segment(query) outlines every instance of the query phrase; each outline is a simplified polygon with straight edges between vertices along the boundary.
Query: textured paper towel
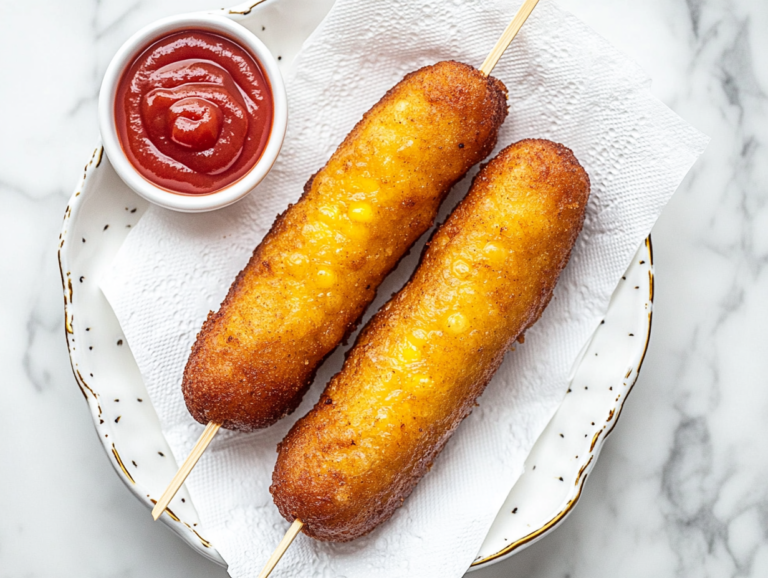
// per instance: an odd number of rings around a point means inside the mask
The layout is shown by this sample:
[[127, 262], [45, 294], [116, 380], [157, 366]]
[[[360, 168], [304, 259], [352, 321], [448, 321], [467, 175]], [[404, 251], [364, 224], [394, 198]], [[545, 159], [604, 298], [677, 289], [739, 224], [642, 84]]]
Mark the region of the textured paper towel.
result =
[[[543, 0], [493, 73], [509, 88], [510, 115], [500, 133], [499, 148], [525, 137], [546, 137], [570, 146], [591, 177], [592, 191], [585, 226], [547, 312], [498, 372], [472, 415], [465, 421], [429, 473], [394, 517], [367, 537], [342, 545], [322, 544], [300, 535], [273, 576], [382, 577], [448, 578], [461, 576], [473, 559], [497, 511], [522, 469], [525, 457], [563, 397], [571, 364], [606, 310], [613, 289], [635, 251], [708, 141], [648, 93], [649, 81], [642, 71], [570, 14]], [[377, 1], [340, 0], [305, 46], [286, 79], [290, 116], [284, 150], [269, 176], [248, 199], [222, 211], [199, 215], [179, 214], [152, 207], [129, 236], [101, 285], [119, 318], [177, 460], [184, 459], [202, 429], [187, 413], [179, 387], [190, 345], [209, 310], [217, 309], [232, 281], [279, 212], [298, 198], [308, 177], [320, 168], [362, 114], [407, 72], [445, 58], [479, 65], [520, 4], [506, 0], [399, 0]], [[325, 364], [305, 402], [293, 416], [255, 434], [219, 433], [187, 483], [208, 535], [228, 563], [233, 577], [255, 576], [288, 526], [276, 511], [268, 492], [277, 444], [294, 421], [311, 407], [330, 376], [341, 367], [342, 356], [339, 350]], [[368, 316], [405, 280], [415, 266], [421, 243], [387, 280]], [[440, 218], [466, 193], [468, 178], [451, 193]]]

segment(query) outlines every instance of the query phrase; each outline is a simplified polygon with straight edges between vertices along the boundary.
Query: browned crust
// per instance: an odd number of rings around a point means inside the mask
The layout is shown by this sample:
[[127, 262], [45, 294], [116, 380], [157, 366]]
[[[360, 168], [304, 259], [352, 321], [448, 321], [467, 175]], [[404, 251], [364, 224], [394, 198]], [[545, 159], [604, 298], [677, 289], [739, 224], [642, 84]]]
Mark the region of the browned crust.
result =
[[[229, 429], [249, 431], [270, 425], [296, 408], [313, 379], [317, 368], [339, 343], [353, 331], [384, 277], [395, 267], [411, 245], [432, 223], [440, 203], [454, 183], [461, 179], [472, 166], [487, 156], [495, 146], [499, 128], [506, 115], [506, 89], [498, 79], [487, 78], [470, 66], [454, 62], [442, 62], [409, 74], [374, 106], [345, 138], [326, 166], [307, 181], [301, 199], [279, 216], [231, 287], [218, 312], [209, 314], [198, 335], [184, 372], [182, 390], [190, 413], [199, 423], [217, 422]], [[259, 292], [259, 283], [280, 283], [281, 261], [280, 247], [291, 250], [289, 239], [296, 237], [296, 228], [306, 221], [305, 214], [322, 200], [317, 179], [322, 178], [345, 158], [354, 158], [354, 151], [366, 128], [392, 112], [392, 105], [409, 90], [425, 92], [438, 112], [437, 122], [453, 114], [456, 138], [461, 138], [462, 149], [444, 151], [453, 159], [460, 158], [459, 167], [406, 165], [401, 168], [404, 179], [434, 171], [437, 184], [431, 198], [418, 198], [404, 193], [401, 205], [393, 210], [402, 214], [399, 229], [366, 250], [370, 255], [388, 251], [392, 254], [358, 275], [362, 290], [347, 289], [342, 312], [327, 315], [317, 332], [300, 335], [276, 321], [289, 295], [287, 291], [275, 296], [266, 290]], [[251, 329], [269, 328], [268, 337], [254, 339]], [[448, 138], [442, 132], [435, 140]]]
[[[590, 188], [588, 176], [569, 149], [551, 141], [528, 139], [507, 147], [477, 174], [468, 196], [434, 235], [409, 283], [371, 319], [350, 351], [341, 372], [332, 379], [316, 406], [295, 424], [280, 446], [270, 491], [281, 514], [288, 520], [302, 519], [306, 535], [325, 541], [348, 541], [368, 533], [391, 516], [413, 490], [463, 419], [469, 414], [514, 341], [542, 315], [582, 227]], [[432, 381], [430, 390], [422, 393], [408, 379], [408, 370], [387, 382], [391, 366], [385, 357], [416, 328], [424, 328], [422, 313], [449, 284], [449, 266], [478, 232], [495, 242], [506, 242], [511, 254], [500, 270], [487, 265], [480, 257], [475, 263], [478, 287], [490, 286], [485, 302], [460, 310], [470, 319], [487, 320], [475, 337], [449, 338], [431, 337], [425, 364], [416, 367]], [[517, 213], [505, 205], [490, 209], [483, 204], [489, 199], [505, 203], [511, 200], [521, 205]], [[499, 312], [498, 317], [484, 315], [491, 308]], [[505, 219], [499, 229], [499, 208]]]

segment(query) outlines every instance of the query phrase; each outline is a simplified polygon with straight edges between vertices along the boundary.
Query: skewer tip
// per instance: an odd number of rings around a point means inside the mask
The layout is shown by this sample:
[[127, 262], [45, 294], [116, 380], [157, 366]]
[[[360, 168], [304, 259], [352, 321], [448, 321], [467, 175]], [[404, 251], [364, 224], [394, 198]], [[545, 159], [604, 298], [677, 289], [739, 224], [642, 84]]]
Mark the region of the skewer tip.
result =
[[539, 0], [525, 0], [525, 1], [503, 33], [479, 69], [485, 76], [489, 76], [492, 71], [503, 54], [517, 34], [537, 4]]
[[152, 517], [154, 521], [158, 520], [180, 488], [212, 440], [220, 427], [220, 424], [209, 422], [187, 458], [186, 459], [157, 502], [152, 510]]
[[296, 537], [301, 530], [304, 524], [300, 519], [295, 519], [279, 544], [265, 565], [258, 577], [259, 578], [268, 578], [271, 573]]

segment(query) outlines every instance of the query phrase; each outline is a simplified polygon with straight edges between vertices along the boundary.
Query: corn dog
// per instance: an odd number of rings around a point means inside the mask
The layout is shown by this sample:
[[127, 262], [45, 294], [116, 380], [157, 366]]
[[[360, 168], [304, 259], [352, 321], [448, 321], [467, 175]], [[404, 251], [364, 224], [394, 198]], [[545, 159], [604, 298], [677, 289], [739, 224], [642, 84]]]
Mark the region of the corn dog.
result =
[[294, 426], [280, 445], [270, 490], [280, 512], [287, 520], [301, 519], [305, 534], [322, 541], [348, 541], [368, 533], [390, 517], [419, 482], [457, 427], [469, 413], [515, 339], [539, 318], [550, 298], [583, 223], [590, 187], [588, 177], [568, 148], [545, 140], [524, 140], [505, 149], [479, 172], [469, 193], [433, 237], [412, 280], [366, 325], [340, 372], [330, 382], [316, 406]]
[[506, 113], [506, 89], [502, 83], [465, 64], [442, 62], [409, 74], [362, 118], [323, 168], [307, 182], [302, 198], [279, 217], [233, 285], [217, 313], [211, 312], [197, 337], [184, 372], [182, 388], [189, 411], [199, 423], [215, 422], [226, 428], [245, 431], [266, 427], [296, 409], [319, 364], [354, 328], [383, 279], [434, 220], [438, 207], [453, 184], [492, 151]]

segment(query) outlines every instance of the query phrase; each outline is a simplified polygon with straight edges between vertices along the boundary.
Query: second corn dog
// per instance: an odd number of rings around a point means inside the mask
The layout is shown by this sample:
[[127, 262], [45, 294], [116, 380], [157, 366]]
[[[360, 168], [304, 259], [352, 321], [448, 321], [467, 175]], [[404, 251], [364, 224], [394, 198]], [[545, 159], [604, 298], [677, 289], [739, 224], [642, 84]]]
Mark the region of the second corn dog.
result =
[[469, 193], [431, 241], [413, 278], [365, 327], [341, 371], [331, 381], [315, 407], [295, 425], [281, 444], [270, 490], [279, 510], [287, 520], [301, 519], [305, 534], [323, 541], [348, 541], [368, 533], [394, 513], [425, 473], [486, 386], [513, 342], [540, 317], [550, 298], [583, 223], [590, 188], [589, 179], [569, 149], [547, 140], [525, 140], [508, 147], [479, 172]]
[[454, 62], [441, 62], [408, 75], [365, 115], [324, 166], [307, 184], [302, 198], [279, 217], [232, 286], [218, 313], [211, 313], [201, 329], [184, 372], [182, 388], [189, 411], [200, 423], [216, 422], [226, 428], [247, 431], [268, 426], [297, 407], [319, 364], [349, 333], [375, 295], [378, 285], [424, 231], [432, 224], [440, 204], [453, 184], [494, 149], [499, 128], [506, 115], [506, 89], [500, 81], [485, 76], [470, 66]]

